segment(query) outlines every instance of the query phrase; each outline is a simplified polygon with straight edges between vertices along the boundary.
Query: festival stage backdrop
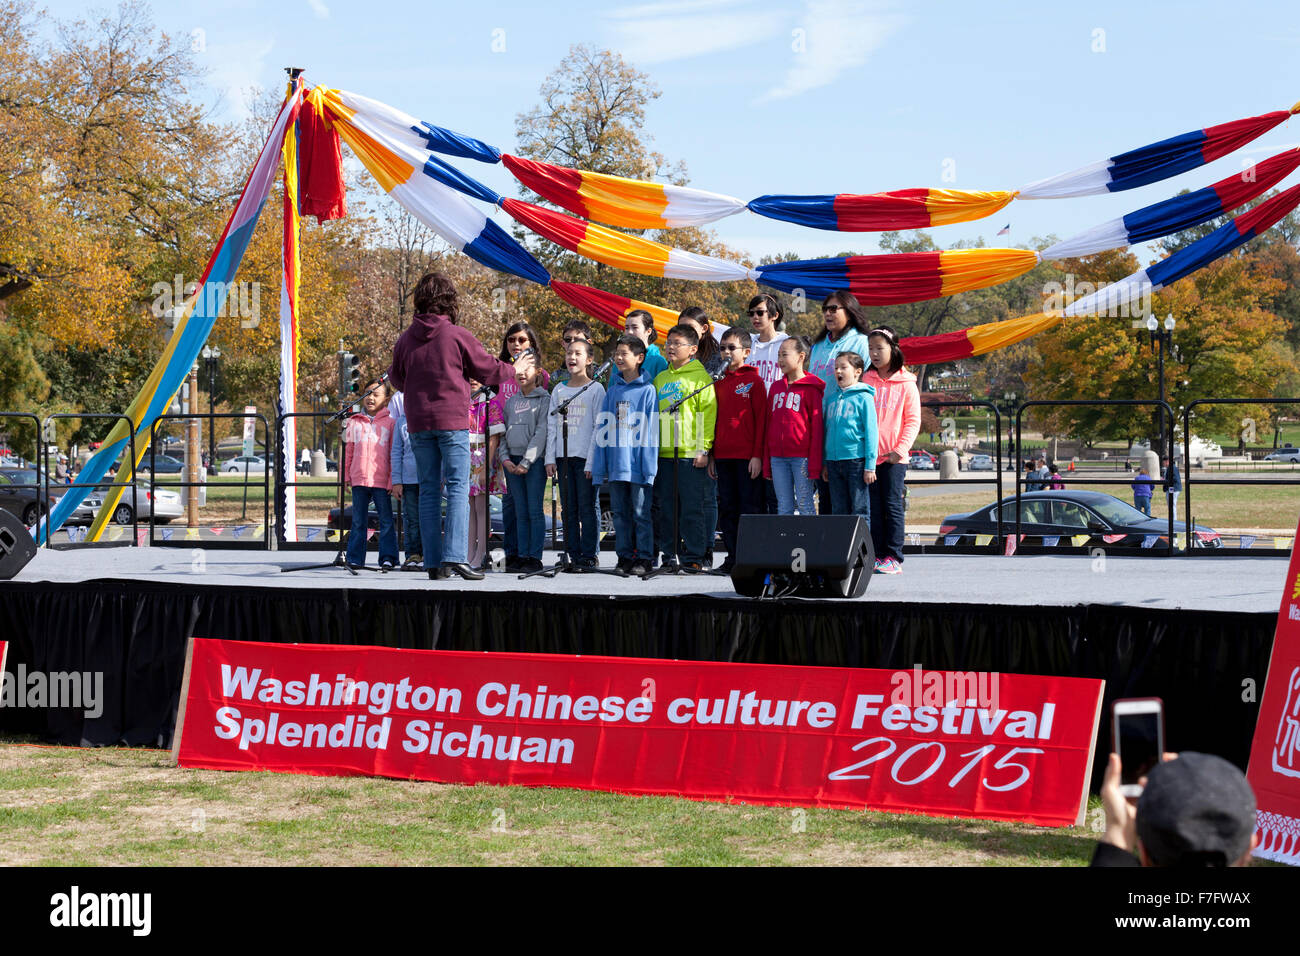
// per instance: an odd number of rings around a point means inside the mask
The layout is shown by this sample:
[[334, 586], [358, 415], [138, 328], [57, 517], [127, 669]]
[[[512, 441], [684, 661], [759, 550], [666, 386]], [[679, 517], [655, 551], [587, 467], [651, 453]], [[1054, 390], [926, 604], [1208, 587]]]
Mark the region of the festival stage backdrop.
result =
[[447, 782], [554, 786], [736, 802], [947, 814], [1063, 826], [1081, 823], [1104, 685], [1100, 680], [990, 673], [795, 667], [600, 657], [285, 645], [192, 639], [173, 754], [184, 767], [392, 777]]

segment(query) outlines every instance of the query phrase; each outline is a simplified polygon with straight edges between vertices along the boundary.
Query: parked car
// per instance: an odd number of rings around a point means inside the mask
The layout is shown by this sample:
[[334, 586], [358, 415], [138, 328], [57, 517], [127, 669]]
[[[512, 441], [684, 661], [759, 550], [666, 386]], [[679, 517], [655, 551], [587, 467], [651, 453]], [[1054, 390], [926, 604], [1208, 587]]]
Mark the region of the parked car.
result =
[[995, 470], [995, 465], [993, 457], [989, 455], [979, 454], [971, 457], [967, 470], [972, 471], [991, 471]]
[[1264, 460], [1266, 461], [1300, 463], [1300, 448], [1288, 445], [1273, 452], [1266, 456]]
[[222, 463], [221, 473], [250, 474], [263, 474], [267, 469], [266, 460], [259, 456], [241, 456]]
[[[152, 512], [154, 524], [164, 524], [185, 514], [182, 495], [176, 491], [154, 487], [147, 481], [138, 482], [134, 500], [134, 504], [139, 510], [138, 522], [148, 524]], [[124, 488], [111, 516], [111, 520], [114, 524], [125, 525], [132, 523], [134, 512], [131, 488]]]
[[48, 497], [44, 497], [42, 475], [36, 469], [0, 467], [0, 508], [17, 516], [26, 527], [31, 527], [58, 502], [66, 487], [51, 481]]
[[[152, 463], [154, 472], [158, 474], [180, 474], [184, 469], [184, 461], [165, 454], [155, 454]], [[148, 472], [151, 466], [150, 456], [146, 453], [137, 471]]]
[[[1146, 536], [1168, 534], [1168, 519], [1149, 517], [1124, 501], [1104, 493], [1078, 490], [1026, 492], [1020, 498], [1020, 532], [1027, 535], [1069, 537], [1086, 534], [1090, 538], [1083, 546], [1128, 547], [1141, 548]], [[973, 545], [976, 535], [997, 533], [997, 520], [1000, 509], [1004, 534], [1015, 534], [1016, 498], [1012, 496], [973, 512], [946, 516], [941, 523], [936, 545]], [[1224, 545], [1215, 529], [1195, 524], [1193, 547], [1218, 549]], [[1174, 521], [1174, 533], [1181, 536], [1187, 527], [1183, 522]]]
[[921, 470], [935, 470], [936, 467], [934, 459], [926, 453], [917, 451], [913, 451], [909, 459], [908, 465], [910, 469]]

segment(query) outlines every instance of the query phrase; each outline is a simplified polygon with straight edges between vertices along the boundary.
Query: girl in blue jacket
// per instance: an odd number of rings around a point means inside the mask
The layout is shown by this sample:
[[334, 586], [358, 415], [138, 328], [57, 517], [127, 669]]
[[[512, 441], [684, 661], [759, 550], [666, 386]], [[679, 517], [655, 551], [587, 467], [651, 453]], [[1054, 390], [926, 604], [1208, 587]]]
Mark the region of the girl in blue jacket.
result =
[[877, 452], [877, 423], [874, 388], [860, 381], [865, 369], [865, 363], [860, 355], [853, 352], [842, 352], [835, 358], [834, 371], [838, 390], [834, 397], [828, 399], [825, 412], [825, 437], [824, 476], [828, 484], [832, 513], [859, 515], [870, 518], [869, 484], [874, 483]]

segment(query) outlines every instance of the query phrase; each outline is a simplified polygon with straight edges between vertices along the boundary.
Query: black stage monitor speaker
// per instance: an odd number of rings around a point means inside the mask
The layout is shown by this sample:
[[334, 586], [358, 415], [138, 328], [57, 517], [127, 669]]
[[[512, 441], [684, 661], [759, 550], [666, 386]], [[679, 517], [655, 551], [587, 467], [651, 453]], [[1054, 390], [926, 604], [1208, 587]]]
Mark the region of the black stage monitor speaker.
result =
[[860, 597], [865, 591], [873, 572], [875, 560], [868, 519], [854, 515], [800, 516], [742, 515], [739, 524], [736, 559], [731, 576], [736, 593], [747, 596]]
[[7, 511], [0, 509], [0, 580], [10, 580], [36, 555], [37, 549], [32, 536], [18, 517]]

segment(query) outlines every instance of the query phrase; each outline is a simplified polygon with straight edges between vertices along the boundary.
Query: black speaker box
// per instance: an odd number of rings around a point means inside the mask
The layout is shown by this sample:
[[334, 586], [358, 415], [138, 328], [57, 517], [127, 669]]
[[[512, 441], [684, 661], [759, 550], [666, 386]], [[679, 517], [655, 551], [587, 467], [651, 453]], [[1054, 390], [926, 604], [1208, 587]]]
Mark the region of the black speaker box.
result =
[[35, 541], [18, 516], [0, 508], [0, 580], [11, 580], [37, 553]]
[[800, 516], [742, 515], [739, 524], [736, 558], [731, 575], [736, 593], [754, 598], [763, 594], [811, 597], [859, 597], [865, 592], [873, 572], [875, 559], [868, 519], [854, 515]]

